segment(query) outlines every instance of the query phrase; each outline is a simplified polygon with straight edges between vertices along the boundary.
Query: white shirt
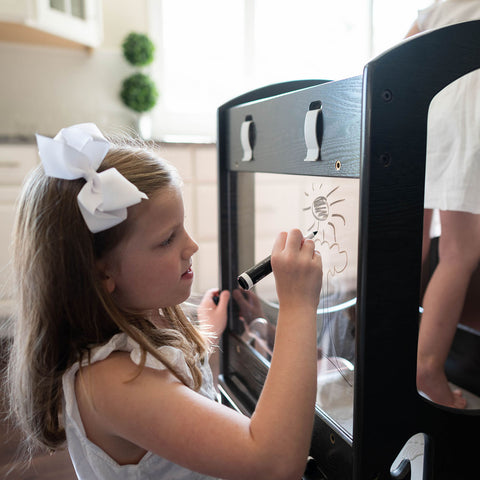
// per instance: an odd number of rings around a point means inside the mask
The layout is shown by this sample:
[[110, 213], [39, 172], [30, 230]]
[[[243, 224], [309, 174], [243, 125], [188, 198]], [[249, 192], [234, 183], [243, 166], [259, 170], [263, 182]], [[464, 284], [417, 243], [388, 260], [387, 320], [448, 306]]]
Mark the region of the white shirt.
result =
[[[80, 480], [174, 480], [207, 480], [213, 478], [187, 469], [149, 452], [136, 465], [120, 465], [86, 437], [85, 431], [79, 412], [75, 394], [75, 377], [79, 367], [77, 362], [63, 375], [64, 409], [64, 420], [69, 453], [77, 475]], [[90, 364], [107, 358], [113, 351], [123, 351], [130, 352], [130, 357], [134, 363], [139, 364], [141, 356], [140, 346], [123, 332], [112, 337], [107, 344], [92, 349]], [[169, 346], [163, 346], [158, 348], [168, 358], [170, 362], [178, 367], [185, 377], [193, 381], [190, 371], [180, 350]], [[206, 359], [204, 365], [200, 365], [203, 380], [199, 393], [215, 401], [216, 393], [213, 384], [212, 373]], [[146, 366], [157, 369], [166, 369], [165, 365], [151, 355], [147, 353]], [[82, 365], [88, 365], [86, 359]]]
[[[435, 96], [430, 106], [428, 123], [425, 201], [425, 208], [475, 213], [480, 214], [480, 144], [480, 72], [476, 70], [451, 83]], [[421, 31], [435, 29], [454, 24], [480, 19], [480, 0], [448, 0], [444, 2], [436, 3], [418, 13], [417, 23]], [[440, 50], [437, 55], [443, 55]]]

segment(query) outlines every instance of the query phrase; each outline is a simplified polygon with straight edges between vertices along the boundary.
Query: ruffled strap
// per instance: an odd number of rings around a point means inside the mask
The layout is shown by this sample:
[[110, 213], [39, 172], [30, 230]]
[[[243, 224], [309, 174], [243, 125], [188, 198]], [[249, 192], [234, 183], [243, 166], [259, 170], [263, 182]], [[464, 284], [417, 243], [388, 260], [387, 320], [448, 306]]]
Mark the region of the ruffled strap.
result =
[[[176, 367], [182, 378], [184, 378], [187, 382], [188, 387], [192, 388], [194, 384], [192, 375], [183, 355], [182, 351], [177, 348], [170, 346], [161, 346], [156, 349], [165, 359], [171, 365]], [[151, 368], [158, 370], [163, 370], [167, 368], [165, 364], [147, 352], [146, 357], [145, 366]], [[129, 338], [129, 343], [133, 343], [133, 347], [130, 353], [130, 358], [136, 365], [140, 365], [142, 356], [141, 346]]]

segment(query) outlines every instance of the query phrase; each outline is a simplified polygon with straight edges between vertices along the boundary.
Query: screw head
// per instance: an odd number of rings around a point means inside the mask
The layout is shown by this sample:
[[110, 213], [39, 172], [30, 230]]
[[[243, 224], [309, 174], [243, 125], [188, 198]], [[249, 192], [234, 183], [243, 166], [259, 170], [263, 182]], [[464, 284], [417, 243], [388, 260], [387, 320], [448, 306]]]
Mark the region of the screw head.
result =
[[393, 95], [391, 91], [387, 89], [382, 92], [382, 98], [385, 102], [389, 102], [393, 99]]
[[388, 153], [384, 153], [379, 156], [380, 163], [381, 162], [384, 167], [388, 167], [390, 165], [391, 161], [391, 155]]

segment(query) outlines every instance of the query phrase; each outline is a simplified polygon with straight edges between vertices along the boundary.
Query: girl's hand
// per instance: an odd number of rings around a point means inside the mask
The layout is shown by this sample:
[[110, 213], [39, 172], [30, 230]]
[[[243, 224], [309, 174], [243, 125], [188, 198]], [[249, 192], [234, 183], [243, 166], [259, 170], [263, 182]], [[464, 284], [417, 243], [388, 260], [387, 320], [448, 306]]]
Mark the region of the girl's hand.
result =
[[288, 233], [284, 232], [280, 233], [275, 242], [272, 252], [271, 260], [273, 272], [275, 276], [277, 293], [280, 305], [295, 306], [312, 306], [316, 309], [319, 299], [322, 283], [322, 262], [320, 254], [315, 249], [315, 243], [312, 239], [305, 240], [300, 230], [294, 229]]
[[[201, 326], [205, 327], [205, 329], [213, 334], [218, 339], [221, 335], [226, 327], [227, 319], [227, 308], [230, 296], [230, 291], [225, 290], [220, 293], [218, 289], [212, 288], [205, 293], [198, 307], [198, 320]], [[218, 295], [218, 304], [214, 300], [214, 295]]]

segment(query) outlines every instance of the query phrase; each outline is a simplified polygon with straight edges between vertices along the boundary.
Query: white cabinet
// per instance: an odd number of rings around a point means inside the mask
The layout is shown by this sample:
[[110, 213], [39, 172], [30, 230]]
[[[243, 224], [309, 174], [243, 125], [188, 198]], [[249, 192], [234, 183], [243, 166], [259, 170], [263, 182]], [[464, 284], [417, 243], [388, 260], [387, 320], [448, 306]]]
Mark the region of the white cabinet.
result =
[[[3, 0], [0, 3], [0, 20], [3, 24], [1, 30], [12, 31], [11, 27], [17, 25], [18, 29], [13, 29], [13, 33], [9, 33], [10, 40], [15, 41], [15, 34], [22, 38], [29, 34], [21, 27], [25, 27], [90, 47], [96, 47], [100, 45], [103, 36], [102, 19], [102, 4], [100, 0]], [[18, 41], [24, 41], [20, 37]]]
[[11, 237], [15, 215], [16, 201], [19, 195], [24, 178], [29, 171], [34, 168], [38, 161], [37, 149], [35, 145], [0, 145], [0, 321], [11, 313], [11, 296], [12, 292], [10, 263], [11, 259]]

